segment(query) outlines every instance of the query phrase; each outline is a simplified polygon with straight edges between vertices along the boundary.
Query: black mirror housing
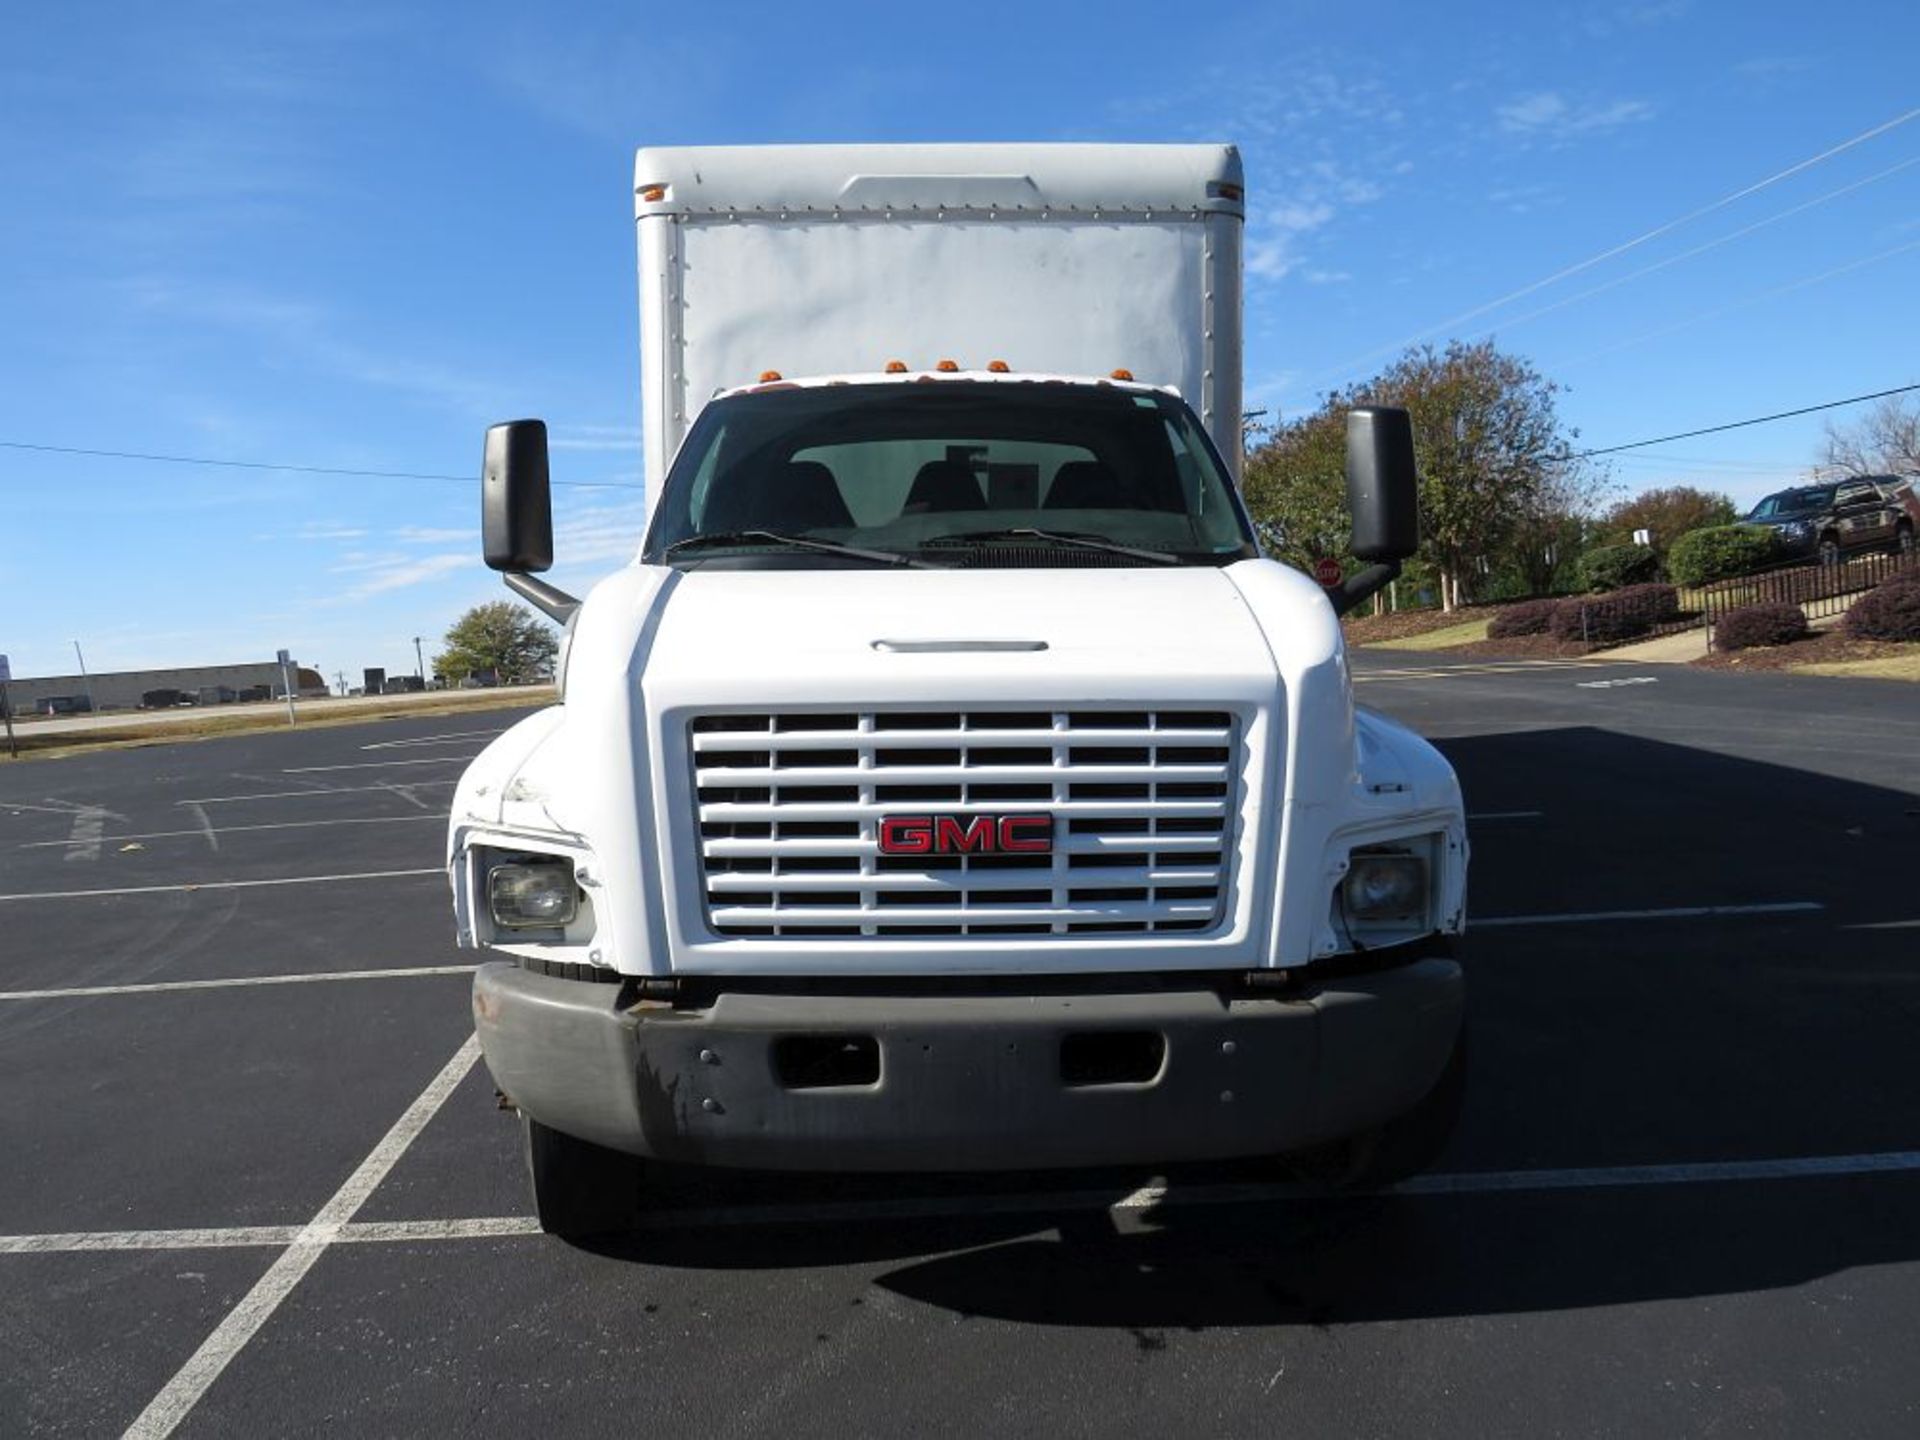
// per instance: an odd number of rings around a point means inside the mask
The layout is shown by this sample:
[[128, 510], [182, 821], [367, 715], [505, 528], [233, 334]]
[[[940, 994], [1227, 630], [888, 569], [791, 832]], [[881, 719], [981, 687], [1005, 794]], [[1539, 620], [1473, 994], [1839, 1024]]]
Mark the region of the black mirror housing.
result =
[[486, 431], [482, 480], [483, 556], [488, 567], [511, 574], [539, 573], [552, 567], [553, 549], [547, 430], [543, 420], [528, 419], [495, 424]]
[[1346, 477], [1352, 524], [1352, 554], [1373, 563], [1396, 563], [1413, 557], [1419, 549], [1418, 492], [1413, 429], [1409, 411], [1395, 407], [1359, 407], [1348, 413]]

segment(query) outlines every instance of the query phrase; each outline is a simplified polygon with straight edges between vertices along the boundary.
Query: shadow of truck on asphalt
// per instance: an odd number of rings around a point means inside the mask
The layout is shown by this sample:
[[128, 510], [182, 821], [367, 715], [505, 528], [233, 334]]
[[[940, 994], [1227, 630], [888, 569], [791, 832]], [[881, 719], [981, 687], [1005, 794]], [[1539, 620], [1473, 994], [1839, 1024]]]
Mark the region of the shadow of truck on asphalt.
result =
[[[1476, 827], [1474, 915], [1502, 917], [1803, 901], [1822, 908], [1789, 914], [1487, 926], [1466, 947], [1474, 1044], [1468, 1108], [1444, 1169], [1517, 1171], [1920, 1151], [1920, 892], [1920, 796], [1586, 727], [1445, 741], [1475, 812], [1539, 812], [1527, 825]], [[1163, 1203], [1116, 1218], [1100, 1212], [967, 1216], [967, 1197], [1018, 1189], [1007, 1177], [860, 1179], [858, 1195], [947, 1197], [955, 1218], [642, 1233], [603, 1249], [660, 1265], [774, 1268], [900, 1259], [876, 1284], [957, 1313], [1051, 1324], [1150, 1329], [1305, 1324], [1567, 1308], [1771, 1289], [1858, 1266], [1920, 1259], [1920, 1172], [1452, 1195], [1387, 1195], [1184, 1204], [1182, 1194], [1247, 1172], [1217, 1165], [1173, 1172]], [[753, 1199], [848, 1193], [827, 1179], [738, 1178]], [[1131, 1177], [1024, 1176], [1030, 1190], [1127, 1189]], [[705, 1203], [724, 1205], [735, 1182], [723, 1178]]]

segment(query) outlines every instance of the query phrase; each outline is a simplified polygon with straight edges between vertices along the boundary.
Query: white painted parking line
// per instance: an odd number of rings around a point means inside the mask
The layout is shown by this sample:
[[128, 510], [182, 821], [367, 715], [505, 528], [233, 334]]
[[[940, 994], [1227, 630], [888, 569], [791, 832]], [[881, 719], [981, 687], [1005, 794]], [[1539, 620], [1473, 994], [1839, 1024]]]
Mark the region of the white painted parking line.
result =
[[[211, 797], [200, 797], [174, 802], [180, 805], [205, 805], [292, 798], [309, 798], [321, 796], [391, 791], [399, 787], [391, 784], [317, 788]], [[422, 788], [430, 786], [457, 786], [457, 779], [407, 781], [404, 788]]]
[[[860, 1200], [708, 1206], [643, 1213], [635, 1226], [640, 1231], [717, 1229], [799, 1224], [933, 1220], [987, 1216], [1093, 1211], [1137, 1211], [1164, 1205], [1208, 1206], [1318, 1201], [1330, 1198], [1325, 1190], [1299, 1184], [1214, 1182], [1191, 1185], [1155, 1183], [1115, 1199], [1111, 1190], [1073, 1190], [981, 1195], [949, 1194], [894, 1200]], [[1542, 1194], [1581, 1190], [1735, 1184], [1920, 1173], [1920, 1150], [1763, 1159], [1577, 1168], [1429, 1173], [1374, 1193], [1415, 1198]], [[314, 1227], [259, 1226], [158, 1231], [93, 1232], [0, 1236], [0, 1255], [66, 1252], [316, 1245], [303, 1237]], [[519, 1215], [407, 1221], [348, 1222], [337, 1225], [327, 1244], [411, 1243], [538, 1236], [536, 1219]]]
[[433, 736], [417, 737], [364, 744], [358, 747], [364, 751], [382, 750], [392, 748], [422, 747], [448, 743], [463, 742], [476, 739], [491, 741], [505, 731], [474, 731], [470, 732], [451, 732]]
[[219, 880], [160, 885], [98, 889], [0, 894], [0, 902], [50, 900], [193, 892], [204, 890], [225, 890], [311, 884], [363, 881], [426, 876], [444, 876], [445, 872], [440, 866], [386, 871], [267, 878], [244, 880]]
[[[106, 838], [116, 842], [179, 838], [207, 838], [240, 833], [345, 826], [444, 821], [445, 814], [431, 814], [373, 817], [339, 818], [213, 827], [210, 823], [203, 828], [114, 835]], [[58, 848], [80, 843], [70, 839], [19, 843], [18, 848]]]
[[15, 814], [22, 812], [30, 812], [69, 816], [73, 815], [73, 807], [69, 805], [30, 804], [23, 802], [0, 801], [0, 809]]
[[378, 761], [301, 767], [283, 767], [282, 774], [302, 774], [390, 767], [441, 764], [466, 764], [474, 757], [472, 755], [420, 757]]
[[533, 1216], [500, 1216], [475, 1218], [409, 1221], [355, 1222], [344, 1227], [338, 1239], [340, 1243], [396, 1243], [443, 1240], [494, 1238], [541, 1234], [538, 1221]]
[[471, 1035], [343, 1185], [291, 1242], [279, 1257], [124, 1433], [139, 1440], [161, 1440], [172, 1432], [339, 1235], [472, 1068], [479, 1055], [478, 1037]]
[[108, 812], [97, 805], [75, 808], [69, 839], [70, 849], [65, 857], [67, 861], [97, 861], [101, 851], [103, 835]]
[[301, 1226], [288, 1225], [111, 1232], [87, 1232], [0, 1236], [0, 1255], [225, 1248], [288, 1245], [300, 1235]]
[[1466, 817], [1468, 821], [1493, 821], [1543, 818], [1544, 812], [1537, 810], [1518, 810], [1501, 812], [1470, 812]]
[[1576, 682], [1575, 688], [1605, 689], [1612, 688], [1654, 684], [1658, 683], [1658, 678], [1653, 676], [1635, 676], [1583, 682]]
[[147, 982], [121, 985], [73, 987], [10, 991], [0, 991], [0, 1002], [150, 994], [170, 992], [348, 981], [397, 979], [474, 973], [476, 964], [403, 967], [326, 972], [310, 972], [195, 980]]
[[1826, 908], [1820, 902], [1798, 901], [1765, 904], [1692, 906], [1650, 909], [1527, 915], [1481, 918], [1469, 917], [1469, 928], [1591, 923], [1603, 922], [1745, 916], [1820, 912]]
[[[195, 818], [199, 828], [199, 833], [206, 839], [211, 851], [217, 853], [219, 849], [218, 834], [204, 806], [197, 804], [187, 806]], [[140, 837], [115, 837], [121, 839], [134, 839]]]
[[1383, 680], [1428, 680], [1490, 675], [1520, 674], [1573, 669], [1592, 670], [1602, 665], [1623, 663], [1619, 662], [1578, 660], [1493, 662], [1477, 664], [1410, 666], [1388, 669], [1355, 670], [1351, 677], [1354, 684]]

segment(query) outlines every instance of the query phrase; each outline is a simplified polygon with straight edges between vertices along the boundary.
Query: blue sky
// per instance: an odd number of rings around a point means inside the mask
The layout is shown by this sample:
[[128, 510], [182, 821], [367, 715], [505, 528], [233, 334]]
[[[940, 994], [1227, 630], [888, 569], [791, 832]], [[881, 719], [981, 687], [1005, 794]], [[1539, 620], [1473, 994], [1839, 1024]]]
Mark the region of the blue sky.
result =
[[[1919, 107], [1920, 5], [1697, 0], [1352, 7], [1346, 3], [1019, 5], [278, 5], [16, 6], [0, 62], [0, 441], [471, 476], [487, 422], [540, 414], [554, 427], [561, 584], [578, 588], [631, 555], [638, 533], [638, 379], [629, 164], [636, 145], [832, 140], [1229, 139], [1244, 147], [1249, 179], [1249, 403], [1292, 414], [1324, 388], [1368, 375], [1411, 339], [1491, 334], [1568, 386], [1562, 411], [1590, 445], [1607, 445], [1920, 380], [1920, 117], [1895, 126], [1714, 209], [1699, 211]], [[262, 658], [284, 645], [325, 672], [412, 668], [412, 636], [434, 640], [466, 606], [504, 593], [478, 560], [472, 481], [380, 480], [157, 464], [0, 449], [7, 543], [0, 549], [0, 645], [20, 675], [71, 672], [76, 638], [94, 669]], [[1754, 498], [1818, 458], [1820, 416], [1634, 453], [1613, 472], [1624, 492], [1681, 480]], [[1482, 308], [1653, 231], [1652, 238], [1498, 306]]]

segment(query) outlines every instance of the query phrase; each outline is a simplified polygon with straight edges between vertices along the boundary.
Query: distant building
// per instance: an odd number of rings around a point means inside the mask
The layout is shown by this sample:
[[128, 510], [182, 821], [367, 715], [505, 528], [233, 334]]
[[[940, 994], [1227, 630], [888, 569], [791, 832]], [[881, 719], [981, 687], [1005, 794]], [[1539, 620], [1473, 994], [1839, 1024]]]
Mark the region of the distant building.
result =
[[[270, 660], [247, 664], [182, 667], [135, 671], [15, 678], [8, 686], [9, 699], [15, 715], [46, 713], [45, 701], [61, 700], [54, 710], [69, 713], [83, 709], [90, 693], [95, 707], [102, 710], [141, 708], [148, 695], [172, 691], [177, 698], [170, 703], [224, 704], [253, 699], [277, 699], [285, 697], [280, 665]], [[299, 697], [323, 697], [329, 694], [322, 678], [312, 669], [300, 667], [296, 679]]]

